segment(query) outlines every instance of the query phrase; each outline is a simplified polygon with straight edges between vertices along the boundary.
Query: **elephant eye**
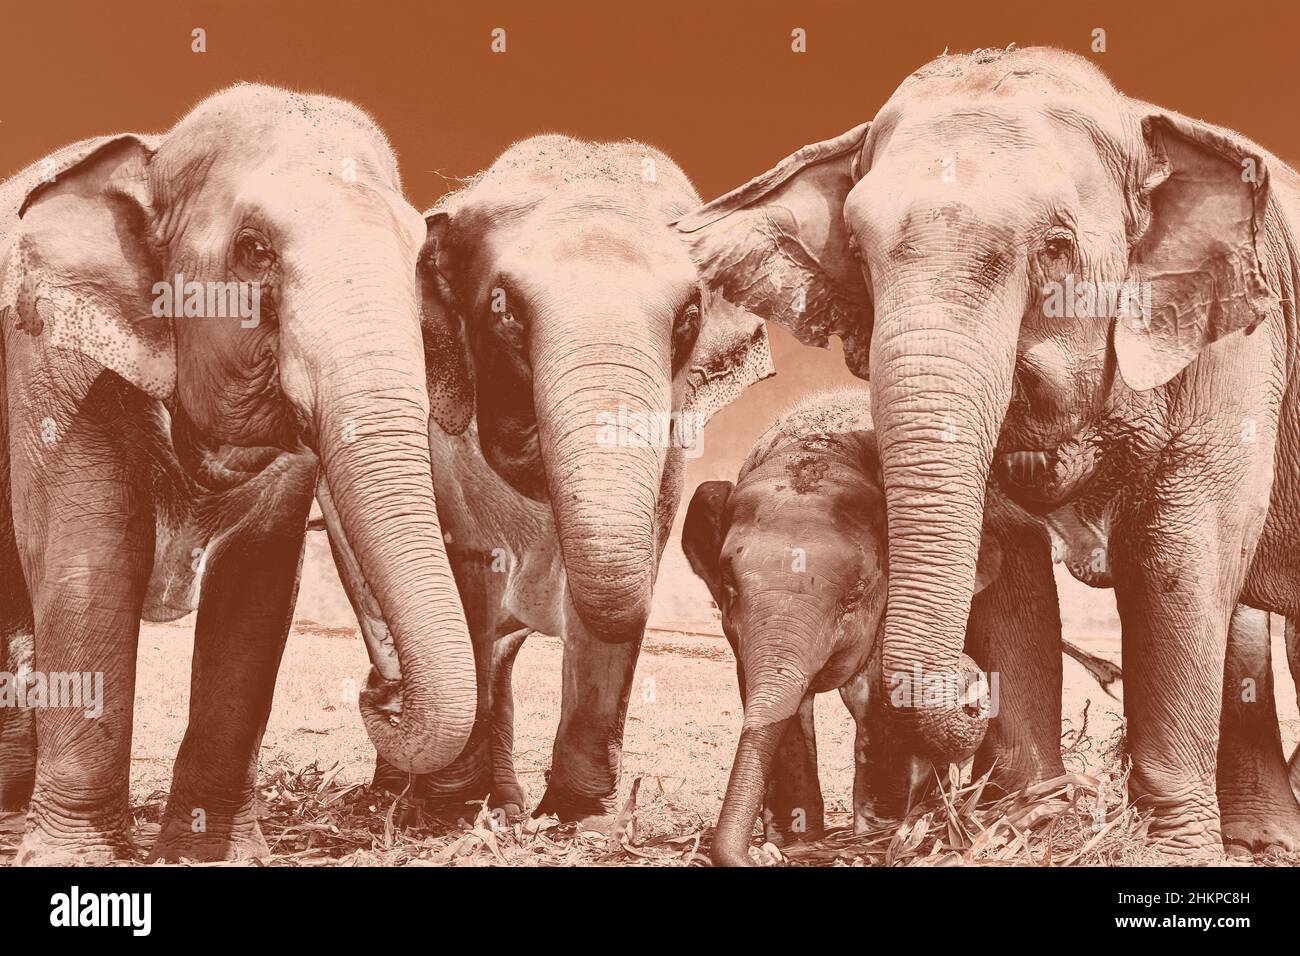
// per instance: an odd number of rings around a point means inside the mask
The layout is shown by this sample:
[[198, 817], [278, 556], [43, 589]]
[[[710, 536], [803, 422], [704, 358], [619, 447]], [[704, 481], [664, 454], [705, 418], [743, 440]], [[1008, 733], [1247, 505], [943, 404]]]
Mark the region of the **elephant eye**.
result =
[[693, 300], [681, 309], [674, 321], [672, 337], [673, 361], [673, 374], [677, 373], [690, 355], [698, 336], [700, 324], [700, 307], [698, 301]]
[[1075, 245], [1073, 235], [1065, 229], [1057, 228], [1049, 231], [1044, 238], [1038, 254], [1038, 264], [1041, 277], [1048, 282], [1063, 283], [1075, 265]]
[[1072, 257], [1074, 246], [1073, 238], [1068, 232], [1060, 231], [1054, 231], [1045, 238], [1043, 249], [1044, 253], [1049, 259], [1058, 260], [1067, 260]]
[[275, 256], [268, 241], [254, 231], [244, 230], [237, 236], [235, 244], [235, 257], [237, 265], [242, 269], [252, 273], [262, 273], [274, 266]]

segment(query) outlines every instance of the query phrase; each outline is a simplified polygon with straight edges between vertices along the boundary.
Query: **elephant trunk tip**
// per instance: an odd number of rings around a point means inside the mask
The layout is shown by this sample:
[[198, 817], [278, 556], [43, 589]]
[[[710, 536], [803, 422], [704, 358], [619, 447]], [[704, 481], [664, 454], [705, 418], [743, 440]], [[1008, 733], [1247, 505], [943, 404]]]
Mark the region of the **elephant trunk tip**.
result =
[[730, 868], [743, 867], [752, 867], [756, 865], [748, 854], [748, 843], [743, 846], [730, 841], [725, 843], [715, 843], [710, 852], [710, 859], [713, 866]]
[[959, 764], [971, 758], [982, 742], [990, 719], [996, 712], [996, 680], [992, 680], [964, 653], [956, 673], [923, 672], [919, 666], [886, 673], [886, 691], [890, 719], [896, 731], [916, 754], [935, 765]]

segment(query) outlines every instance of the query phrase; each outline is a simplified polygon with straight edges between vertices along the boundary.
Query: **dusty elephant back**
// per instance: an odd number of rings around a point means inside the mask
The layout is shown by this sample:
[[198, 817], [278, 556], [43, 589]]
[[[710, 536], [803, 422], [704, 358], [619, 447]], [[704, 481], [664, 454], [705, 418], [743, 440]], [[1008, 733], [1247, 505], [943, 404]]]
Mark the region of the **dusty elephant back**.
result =
[[588, 141], [560, 134], [542, 134], [512, 144], [488, 168], [466, 180], [462, 187], [444, 196], [433, 208], [451, 213], [470, 202], [493, 197], [515, 208], [532, 207], [561, 190], [584, 187], [619, 193], [631, 204], [643, 204], [665, 224], [699, 206], [700, 196], [679, 166], [663, 152], [639, 141], [602, 142]]
[[815, 450], [832, 444], [855, 443], [855, 451], [861, 435], [873, 433], [870, 391], [851, 387], [812, 395], [796, 403], [773, 422], [756, 441], [740, 470], [738, 480], [779, 452], [787, 450]]

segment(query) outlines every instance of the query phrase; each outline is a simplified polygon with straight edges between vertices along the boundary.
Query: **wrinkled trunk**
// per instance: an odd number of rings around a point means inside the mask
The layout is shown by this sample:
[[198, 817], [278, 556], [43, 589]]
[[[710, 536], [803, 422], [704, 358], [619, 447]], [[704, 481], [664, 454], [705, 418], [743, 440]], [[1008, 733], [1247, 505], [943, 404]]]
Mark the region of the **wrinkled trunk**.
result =
[[740, 650], [744, 680], [744, 724], [715, 833], [711, 856], [717, 866], [751, 866], [748, 854], [755, 822], [761, 813], [782, 738], [798, 721], [798, 710], [813, 677], [825, 663], [826, 654], [819, 649], [823, 643], [808, 633], [810, 621], [822, 619], [812, 607], [790, 607], [788, 599], [784, 606], [755, 606], [741, 626]]
[[540, 442], [572, 601], [584, 625], [598, 639], [618, 643], [637, 639], [643, 632], [649, 609], [656, 567], [656, 508], [670, 437], [666, 427], [673, 409], [668, 341], [653, 334], [652, 323], [640, 315], [582, 318], [576, 307], [563, 315], [543, 315], [534, 323], [531, 341], [535, 404]]
[[975, 579], [986, 488], [992, 456], [1009, 402], [1015, 358], [1015, 321], [1001, 320], [993, 309], [979, 311], [944, 299], [878, 314], [871, 359], [874, 411], [887, 504], [889, 581], [882, 652], [882, 679], [892, 715], [905, 741], [937, 765], [964, 760], [978, 747], [986, 723], [947, 688], [960, 688], [958, 674]]
[[[359, 703], [364, 724], [380, 756], [399, 769], [413, 773], [434, 772], [451, 762], [467, 743], [476, 711], [476, 682], [472, 644], [445, 548], [434, 497], [428, 440], [429, 408], [411, 257], [397, 247], [387, 262], [332, 261], [324, 254], [311, 258], [315, 280], [299, 276], [300, 289], [312, 289], [301, 309], [311, 323], [285, 321], [284, 347], [298, 358], [283, 374], [305, 376], [324, 484], [328, 490], [331, 536], [349, 554], [390, 636], [397, 663], [374, 670]], [[365, 237], [370, 243], [356, 248], [385, 249], [379, 237]]]
[[784, 721], [743, 730], [727, 788], [711, 851], [712, 862], [717, 866], [740, 867], [753, 865], [748, 855], [754, 824], [761, 811], [774, 760], [784, 735], [798, 717], [792, 716]]

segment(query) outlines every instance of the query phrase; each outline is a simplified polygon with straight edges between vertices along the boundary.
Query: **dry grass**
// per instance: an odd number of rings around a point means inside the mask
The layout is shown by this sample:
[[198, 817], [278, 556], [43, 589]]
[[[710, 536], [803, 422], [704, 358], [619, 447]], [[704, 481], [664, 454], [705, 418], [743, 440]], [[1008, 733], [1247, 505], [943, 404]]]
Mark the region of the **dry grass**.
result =
[[[371, 752], [348, 696], [366, 663], [361, 645], [302, 625], [290, 642], [262, 755], [262, 828], [274, 855], [263, 866], [449, 865], [454, 866], [704, 866], [741, 719], [733, 666], [725, 642], [676, 633], [650, 636], [638, 667], [627, 728], [623, 812], [615, 836], [579, 832], [550, 818], [496, 823], [483, 807], [471, 805], [449, 819], [405, 798], [369, 790]], [[1115, 706], [1069, 661], [1063, 747], [1070, 774], [1015, 795], [988, 798], [984, 781], [947, 780], [903, 821], [884, 822], [859, 835], [851, 827], [852, 726], [833, 695], [819, 701], [817, 727], [828, 830], [819, 842], [753, 849], [756, 862], [793, 866], [1074, 865], [1137, 865], [1168, 861], [1147, 838], [1144, 815], [1124, 804], [1123, 742]], [[138, 843], [147, 848], [157, 830], [173, 755], [185, 725], [190, 643], [185, 627], [152, 627], [142, 636], [136, 742], [132, 772]], [[534, 636], [526, 645], [516, 666], [517, 764], [533, 802], [541, 795], [559, 703], [560, 642]], [[21, 832], [21, 818], [0, 816], [0, 865], [11, 859]], [[1300, 856], [1255, 857], [1255, 864], [1300, 864]], [[1288, 719], [1284, 737], [1296, 730]]]

